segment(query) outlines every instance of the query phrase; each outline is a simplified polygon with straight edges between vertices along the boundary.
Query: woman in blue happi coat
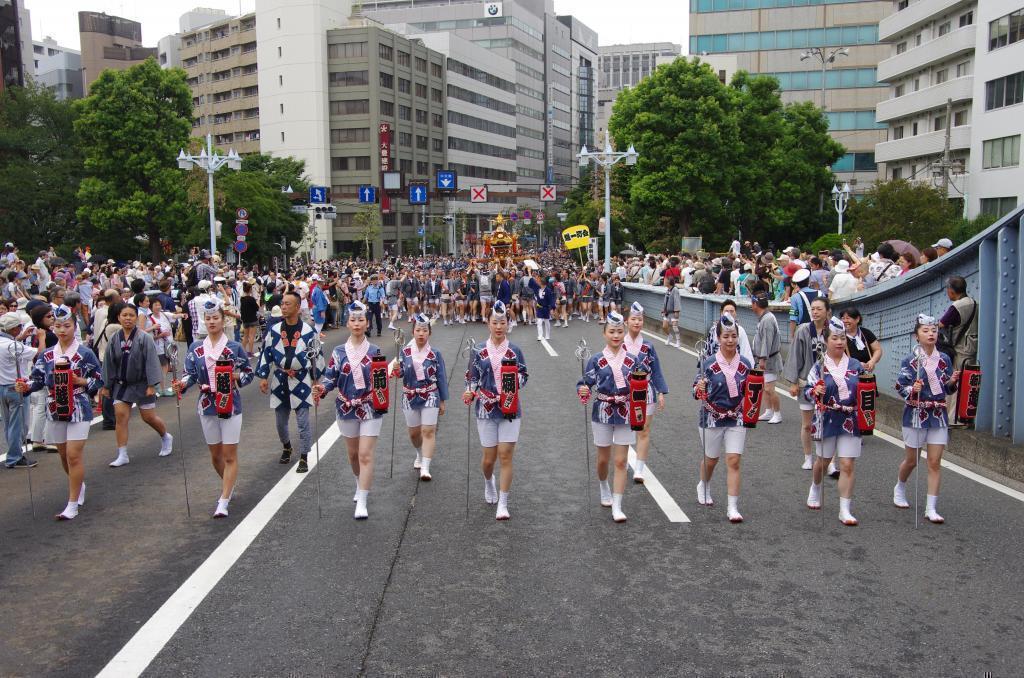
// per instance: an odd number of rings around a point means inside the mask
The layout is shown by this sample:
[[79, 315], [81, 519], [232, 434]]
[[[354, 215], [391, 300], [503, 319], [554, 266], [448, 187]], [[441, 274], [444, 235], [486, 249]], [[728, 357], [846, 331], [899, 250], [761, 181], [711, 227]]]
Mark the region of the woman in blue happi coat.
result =
[[817, 416], [812, 418], [812, 436], [816, 438], [816, 455], [812, 475], [812, 482], [807, 501], [808, 508], [821, 509], [821, 486], [826, 464], [838, 455], [840, 475], [838, 485], [840, 500], [839, 520], [845, 525], [856, 526], [858, 522], [851, 512], [855, 460], [861, 456], [861, 435], [857, 422], [856, 396], [859, 376], [863, 369], [861, 363], [847, 354], [847, 343], [844, 323], [833, 316], [824, 330], [825, 350], [822, 359], [814, 364], [809, 371], [804, 393], [806, 399], [815, 403], [818, 409]]
[[637, 302], [633, 302], [626, 323], [626, 333], [624, 339], [624, 346], [627, 352], [636, 356], [639, 362], [638, 369], [648, 374], [648, 386], [646, 420], [643, 430], [637, 432], [636, 453], [637, 458], [634, 473], [634, 483], [643, 484], [645, 467], [649, 455], [651, 426], [655, 412], [662, 412], [665, 407], [665, 395], [669, 393], [669, 388], [663, 374], [658, 356], [653, 343], [642, 336], [645, 308]]
[[726, 453], [728, 504], [727, 515], [730, 522], [737, 523], [744, 521], [737, 508], [741, 481], [740, 462], [744, 450], [746, 430], [742, 425], [742, 401], [746, 380], [752, 365], [738, 353], [739, 334], [736, 323], [729, 315], [723, 315], [716, 327], [718, 351], [704, 360], [694, 383], [694, 397], [701, 401], [699, 424], [704, 456], [701, 471], [701, 479], [697, 486], [698, 502], [702, 505], [713, 506], [710, 490], [710, 480], [723, 449]]
[[412, 444], [416, 452], [414, 468], [419, 470], [420, 480], [431, 481], [430, 465], [435, 451], [438, 416], [444, 416], [448, 394], [445, 364], [442, 354], [430, 345], [432, 319], [418, 313], [414, 318], [413, 338], [404, 348], [392, 364], [393, 375], [402, 377], [402, 406]]

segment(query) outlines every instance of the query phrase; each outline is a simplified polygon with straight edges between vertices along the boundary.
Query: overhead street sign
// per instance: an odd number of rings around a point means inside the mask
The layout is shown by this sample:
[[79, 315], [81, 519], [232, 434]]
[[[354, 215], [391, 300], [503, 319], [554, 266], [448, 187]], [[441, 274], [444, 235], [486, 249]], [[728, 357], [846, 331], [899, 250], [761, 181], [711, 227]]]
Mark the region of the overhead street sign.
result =
[[372, 204], [377, 202], [377, 190], [375, 186], [367, 185], [361, 185], [359, 188], [359, 203]]
[[310, 186], [309, 191], [309, 204], [327, 204], [327, 187], [319, 186]]
[[436, 189], [440, 192], [453, 192], [458, 190], [457, 173], [452, 170], [438, 170], [436, 174]]
[[409, 186], [408, 201], [410, 205], [426, 205], [429, 201], [429, 193], [428, 186], [423, 183], [410, 183]]
[[472, 186], [470, 190], [471, 203], [484, 203], [488, 202], [488, 190], [486, 186]]
[[557, 201], [557, 189], [556, 185], [542, 185], [540, 188], [540, 202], [552, 202]]

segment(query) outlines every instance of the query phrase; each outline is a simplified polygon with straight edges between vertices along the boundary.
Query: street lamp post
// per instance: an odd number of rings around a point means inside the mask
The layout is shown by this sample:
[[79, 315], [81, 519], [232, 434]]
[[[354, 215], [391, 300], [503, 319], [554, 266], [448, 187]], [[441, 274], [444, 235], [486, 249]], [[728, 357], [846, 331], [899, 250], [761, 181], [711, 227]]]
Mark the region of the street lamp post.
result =
[[831, 192], [833, 204], [838, 216], [838, 234], [843, 235], [843, 216], [848, 204], [850, 193], [849, 183], [844, 183], [841, 191], [835, 184]]
[[588, 162], [592, 161], [604, 169], [605, 189], [605, 258], [604, 269], [606, 273], [611, 273], [611, 226], [610, 203], [610, 170], [612, 166], [621, 160], [625, 160], [627, 165], [635, 165], [639, 155], [631, 143], [626, 152], [614, 152], [610, 143], [606, 140], [605, 149], [600, 152], [590, 152], [584, 145], [577, 156], [581, 168], [586, 167]]
[[187, 154], [182, 148], [177, 156], [178, 168], [184, 170], [190, 170], [193, 165], [207, 172], [208, 178], [208, 197], [210, 240], [210, 251], [211, 255], [217, 252], [216, 239], [216, 226], [213, 177], [215, 172], [223, 166], [236, 171], [241, 169], [241, 157], [231, 148], [227, 156], [214, 153], [212, 141], [212, 134], [206, 134], [206, 146], [198, 156]]
[[800, 60], [804, 61], [812, 57], [817, 58], [821, 64], [821, 96], [822, 94], [821, 109], [826, 110], [826, 72], [828, 64], [834, 63], [839, 56], [845, 57], [849, 55], [849, 49], [842, 47], [836, 48], [830, 51], [819, 47], [815, 47], [806, 51], [801, 54]]

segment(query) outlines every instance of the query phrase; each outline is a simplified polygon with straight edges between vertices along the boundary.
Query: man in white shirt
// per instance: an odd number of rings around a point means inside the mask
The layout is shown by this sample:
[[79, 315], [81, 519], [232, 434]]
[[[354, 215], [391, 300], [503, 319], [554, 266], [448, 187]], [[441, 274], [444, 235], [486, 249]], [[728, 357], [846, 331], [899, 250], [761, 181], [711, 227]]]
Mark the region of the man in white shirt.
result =
[[205, 339], [207, 335], [207, 330], [205, 324], [202, 320], [202, 316], [200, 310], [206, 301], [216, 299], [210, 292], [212, 285], [212, 281], [203, 279], [198, 282], [197, 289], [201, 292], [197, 296], [188, 303], [188, 309], [192, 322], [192, 326], [193, 336], [195, 340]]

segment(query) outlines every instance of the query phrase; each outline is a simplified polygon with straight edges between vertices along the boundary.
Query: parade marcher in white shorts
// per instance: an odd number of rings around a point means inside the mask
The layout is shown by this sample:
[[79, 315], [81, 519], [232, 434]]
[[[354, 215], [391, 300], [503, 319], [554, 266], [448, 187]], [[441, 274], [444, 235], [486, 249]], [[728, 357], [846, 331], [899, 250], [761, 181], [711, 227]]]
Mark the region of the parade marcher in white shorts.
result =
[[432, 347], [429, 342], [432, 320], [421, 313], [415, 316], [412, 340], [402, 350], [392, 363], [392, 375], [402, 377], [402, 405], [411, 441], [416, 452], [414, 468], [419, 469], [420, 480], [431, 481], [430, 465], [436, 448], [436, 430], [438, 418], [445, 413], [448, 394], [445, 364], [441, 353]]
[[639, 369], [648, 374], [647, 414], [644, 429], [637, 432], [636, 453], [637, 458], [634, 473], [634, 483], [644, 484], [644, 472], [650, 449], [650, 432], [655, 412], [663, 412], [665, 407], [665, 395], [669, 393], [669, 388], [663, 374], [658, 356], [653, 344], [642, 336], [644, 321], [644, 307], [637, 302], [633, 302], [626, 322], [627, 330], [624, 340], [624, 346], [627, 352], [635, 356], [639, 363]]

